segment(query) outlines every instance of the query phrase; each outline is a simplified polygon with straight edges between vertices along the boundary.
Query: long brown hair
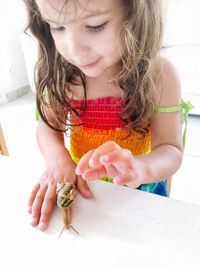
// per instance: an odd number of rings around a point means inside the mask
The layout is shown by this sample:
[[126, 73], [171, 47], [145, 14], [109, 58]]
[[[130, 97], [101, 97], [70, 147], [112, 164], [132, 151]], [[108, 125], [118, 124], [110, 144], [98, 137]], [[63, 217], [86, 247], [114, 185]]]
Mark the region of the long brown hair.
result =
[[[121, 115], [121, 119], [127, 122], [127, 127], [143, 134], [147, 133], [150, 119], [154, 110], [155, 82], [155, 66], [156, 58], [161, 47], [162, 35], [162, 0], [124, 0], [125, 14], [124, 21], [121, 26], [120, 33], [122, 41], [120, 45], [121, 57], [119, 64], [119, 73], [114, 77], [113, 82], [121, 87], [125, 104], [125, 108]], [[79, 69], [68, 62], [60, 55], [56, 49], [50, 30], [49, 24], [43, 20], [36, 4], [35, 0], [24, 0], [28, 11], [28, 23], [27, 27], [38, 41], [38, 59], [35, 70], [36, 96], [38, 109], [41, 117], [50, 127], [55, 128], [48, 120], [44, 110], [46, 105], [52, 110], [60, 124], [66, 126], [56, 130], [62, 131], [69, 128], [70, 123], [66, 123], [66, 117], [62, 116], [69, 111], [75, 113], [78, 117], [78, 112], [70, 104], [69, 93], [71, 84], [76, 85], [78, 80], [83, 85], [84, 91], [84, 99], [87, 100], [86, 89], [86, 81], [85, 76]]]

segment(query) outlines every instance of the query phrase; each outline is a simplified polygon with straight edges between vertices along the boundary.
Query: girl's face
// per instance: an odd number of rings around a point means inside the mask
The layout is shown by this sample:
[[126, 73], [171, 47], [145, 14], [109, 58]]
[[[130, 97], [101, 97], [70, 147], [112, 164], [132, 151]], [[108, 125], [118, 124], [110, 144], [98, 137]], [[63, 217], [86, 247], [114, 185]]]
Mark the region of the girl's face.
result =
[[120, 58], [119, 47], [119, 38], [118, 36], [120, 24], [123, 18], [123, 10], [121, 4], [121, 0], [90, 0], [68, 1], [66, 5], [64, 0], [35, 0], [41, 13], [42, 18], [49, 23], [52, 35], [57, 49], [66, 60], [80, 69], [87, 77], [98, 77], [105, 73], [112, 75], [114, 73], [116, 65]]

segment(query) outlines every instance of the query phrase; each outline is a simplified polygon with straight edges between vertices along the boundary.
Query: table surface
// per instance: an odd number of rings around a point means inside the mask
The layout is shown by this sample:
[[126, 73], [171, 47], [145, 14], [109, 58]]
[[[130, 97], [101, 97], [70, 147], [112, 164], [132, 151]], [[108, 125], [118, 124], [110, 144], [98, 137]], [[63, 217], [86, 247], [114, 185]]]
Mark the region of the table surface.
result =
[[0, 266], [63, 266], [93, 266], [97, 267], [146, 266], [200, 266], [200, 206], [174, 200], [137, 190], [100, 181], [90, 182], [90, 187], [94, 194], [94, 198], [89, 200], [85, 199], [78, 195], [73, 206], [73, 226], [80, 232], [78, 237], [72, 230], [64, 232], [60, 238], [58, 238], [62, 225], [61, 214], [59, 208], [55, 207], [49, 227], [44, 233], [30, 225], [30, 216], [27, 212], [27, 199], [32, 187], [41, 173], [41, 169], [27, 162], [22, 162], [11, 158], [0, 156], [0, 175], [1, 183], [0, 204], [1, 216], [0, 239], [1, 251]]

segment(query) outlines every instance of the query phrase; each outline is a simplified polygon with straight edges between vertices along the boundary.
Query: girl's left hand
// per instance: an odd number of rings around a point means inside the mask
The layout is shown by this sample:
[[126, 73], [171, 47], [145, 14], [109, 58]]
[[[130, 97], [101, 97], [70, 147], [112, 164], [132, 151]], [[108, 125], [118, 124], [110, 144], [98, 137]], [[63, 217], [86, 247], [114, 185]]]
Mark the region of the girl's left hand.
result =
[[144, 164], [140, 160], [133, 156], [131, 150], [121, 148], [119, 145], [112, 141], [108, 141], [97, 148], [86, 153], [80, 160], [76, 168], [76, 174], [81, 175], [83, 179], [88, 180], [94, 180], [98, 179], [102, 177], [106, 177], [113, 178], [113, 183], [121, 185], [128, 185], [131, 187], [136, 188], [141, 185], [144, 173]]

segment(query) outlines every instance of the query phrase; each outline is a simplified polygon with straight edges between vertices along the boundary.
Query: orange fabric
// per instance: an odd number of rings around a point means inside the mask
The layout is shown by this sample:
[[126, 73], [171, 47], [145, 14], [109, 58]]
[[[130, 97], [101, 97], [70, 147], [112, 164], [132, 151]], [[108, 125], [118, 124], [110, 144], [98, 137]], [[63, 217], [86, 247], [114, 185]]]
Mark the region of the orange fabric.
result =
[[129, 131], [125, 129], [107, 130], [90, 129], [79, 126], [73, 132], [71, 136], [70, 143], [70, 153], [74, 161], [77, 163], [84, 154], [90, 150], [96, 148], [106, 142], [110, 140], [114, 141], [118, 144], [123, 148], [130, 149], [134, 155], [141, 155], [150, 152], [150, 137], [148, 134], [145, 138], [141, 139], [140, 135], [134, 131], [128, 136]]

